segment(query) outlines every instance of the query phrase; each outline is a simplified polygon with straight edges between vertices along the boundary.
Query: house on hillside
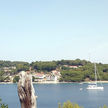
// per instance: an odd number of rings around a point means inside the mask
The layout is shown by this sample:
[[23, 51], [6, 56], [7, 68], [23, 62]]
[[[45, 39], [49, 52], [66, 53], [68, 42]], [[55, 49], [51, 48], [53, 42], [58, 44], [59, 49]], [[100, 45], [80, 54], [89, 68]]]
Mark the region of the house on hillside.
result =
[[10, 66], [12, 67], [3, 67], [3, 71], [6, 72], [11, 72], [11, 71], [16, 69], [16, 67], [14, 66]]
[[47, 75], [46, 77], [46, 81], [58, 81], [58, 77], [54, 75]]
[[37, 74], [33, 75], [35, 79], [34, 81], [37, 82], [41, 82], [45, 80], [46, 75], [42, 73], [35, 73]]
[[80, 65], [62, 65], [65, 67], [76, 69], [82, 66]]

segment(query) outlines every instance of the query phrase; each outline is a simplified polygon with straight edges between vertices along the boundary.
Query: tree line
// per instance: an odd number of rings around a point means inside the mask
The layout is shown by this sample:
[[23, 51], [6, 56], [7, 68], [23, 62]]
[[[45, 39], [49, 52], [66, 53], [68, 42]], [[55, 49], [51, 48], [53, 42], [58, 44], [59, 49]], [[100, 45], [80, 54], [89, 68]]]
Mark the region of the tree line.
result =
[[[73, 82], [89, 81], [92, 80], [92, 81], [95, 80], [94, 69], [94, 63], [87, 63], [87, 64], [81, 67], [75, 69], [67, 68], [63, 68], [61, 71], [61, 77], [60, 81]], [[103, 64], [99, 63], [98, 65], [97, 63], [97, 70], [99, 74], [98, 79], [99, 81], [101, 78], [101, 80], [108, 80], [108, 64]], [[99, 77], [100, 75], [100, 79], [99, 80]]]
[[[67, 60], [51, 61], [36, 61], [31, 63], [25, 62], [13, 61], [15, 62], [9, 61], [0, 61], [0, 82], [4, 81], [4, 80], [9, 78], [3, 76], [7, 76], [7, 74], [11, 75], [15, 75], [19, 73], [21, 71], [27, 71], [31, 69], [32, 71], [37, 72], [41, 72], [48, 73], [52, 71], [52, 70], [56, 70], [60, 71], [61, 75], [60, 81], [73, 82], [77, 82], [90, 80], [94, 80], [94, 64], [89, 61], [85, 60], [75, 59], [77, 60]], [[108, 80], [108, 64], [97, 63], [96, 66], [97, 64], [97, 69], [101, 78], [101, 80]], [[5, 71], [4, 67], [8, 67], [7, 71]], [[76, 66], [76, 68], [75, 68], [71, 66]], [[14, 69], [10, 67], [15, 67]]]

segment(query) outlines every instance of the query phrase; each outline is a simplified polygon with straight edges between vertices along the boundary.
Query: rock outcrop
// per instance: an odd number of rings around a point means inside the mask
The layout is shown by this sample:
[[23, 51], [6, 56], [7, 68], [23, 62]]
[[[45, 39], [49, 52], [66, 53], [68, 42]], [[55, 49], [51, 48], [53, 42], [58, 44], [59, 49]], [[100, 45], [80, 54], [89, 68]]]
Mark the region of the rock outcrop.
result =
[[20, 79], [18, 83], [18, 93], [21, 105], [21, 108], [37, 108], [36, 101], [37, 96], [35, 96], [35, 92], [32, 82], [32, 76], [30, 74], [23, 71], [20, 73]]

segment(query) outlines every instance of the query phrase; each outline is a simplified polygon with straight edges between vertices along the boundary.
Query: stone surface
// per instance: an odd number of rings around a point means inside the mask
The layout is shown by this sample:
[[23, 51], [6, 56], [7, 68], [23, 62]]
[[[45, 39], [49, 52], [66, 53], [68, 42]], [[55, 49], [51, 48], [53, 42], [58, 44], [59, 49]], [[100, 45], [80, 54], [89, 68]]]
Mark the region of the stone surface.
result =
[[32, 82], [32, 76], [30, 74], [23, 71], [20, 73], [20, 79], [18, 83], [18, 93], [21, 105], [21, 108], [37, 108], [36, 101], [37, 96], [36, 98], [35, 93], [35, 92]]

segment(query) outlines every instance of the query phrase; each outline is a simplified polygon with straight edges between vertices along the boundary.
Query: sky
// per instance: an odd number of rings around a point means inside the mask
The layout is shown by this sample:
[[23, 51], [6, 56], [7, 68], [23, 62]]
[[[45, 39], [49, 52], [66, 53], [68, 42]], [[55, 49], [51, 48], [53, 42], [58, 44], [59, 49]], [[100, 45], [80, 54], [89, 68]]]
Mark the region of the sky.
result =
[[1, 0], [0, 3], [0, 60], [23, 61], [31, 62], [36, 61], [48, 61], [65, 59], [68, 60], [73, 60], [78, 58], [81, 59], [89, 60], [93, 62], [95, 62], [108, 63], [108, 0]]

